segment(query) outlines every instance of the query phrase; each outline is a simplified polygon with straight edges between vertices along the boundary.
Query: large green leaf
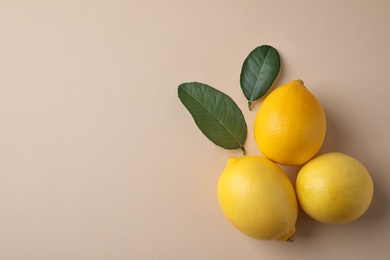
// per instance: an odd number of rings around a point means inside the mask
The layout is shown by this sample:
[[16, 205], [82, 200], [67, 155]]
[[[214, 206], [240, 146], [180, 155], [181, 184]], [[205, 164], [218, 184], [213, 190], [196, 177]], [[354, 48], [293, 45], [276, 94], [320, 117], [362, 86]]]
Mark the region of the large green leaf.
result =
[[248, 56], [245, 60], [242, 67], [240, 78], [240, 82], [242, 90], [244, 94], [248, 101], [249, 110], [251, 110], [252, 102], [262, 97], [269, 89], [275, 80], [280, 70], [280, 58], [278, 53], [276, 49], [268, 45], [263, 45], [254, 49]]
[[208, 85], [196, 82], [179, 84], [178, 91], [179, 98], [183, 104], [188, 110], [192, 116], [196, 124], [206, 137], [215, 144], [226, 149], [242, 149], [245, 155], [244, 143], [247, 136], [247, 126], [242, 112], [233, 100], [227, 95]]

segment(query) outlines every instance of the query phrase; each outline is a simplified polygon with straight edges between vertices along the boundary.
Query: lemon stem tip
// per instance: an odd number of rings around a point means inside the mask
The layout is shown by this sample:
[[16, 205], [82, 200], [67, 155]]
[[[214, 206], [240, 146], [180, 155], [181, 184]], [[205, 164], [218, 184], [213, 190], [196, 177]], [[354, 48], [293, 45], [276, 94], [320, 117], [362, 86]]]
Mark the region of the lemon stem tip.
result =
[[291, 236], [285, 241], [290, 242], [294, 242], [295, 240], [295, 239], [294, 235]]
[[300, 79], [295, 80], [299, 82], [302, 84], [303, 85], [304, 85], [304, 81]]

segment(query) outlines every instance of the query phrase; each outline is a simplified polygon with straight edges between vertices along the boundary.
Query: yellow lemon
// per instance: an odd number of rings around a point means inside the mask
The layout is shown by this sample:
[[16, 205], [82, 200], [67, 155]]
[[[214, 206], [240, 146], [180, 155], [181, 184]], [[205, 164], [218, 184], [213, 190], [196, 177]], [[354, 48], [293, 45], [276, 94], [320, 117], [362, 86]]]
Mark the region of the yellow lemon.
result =
[[223, 212], [230, 222], [241, 232], [253, 238], [261, 240], [269, 240], [294, 241], [295, 228], [298, 212], [297, 200], [293, 186], [288, 178], [281, 169], [274, 163], [264, 157], [256, 156], [244, 156], [239, 158], [231, 157], [219, 179], [218, 186], [218, 199]]
[[301, 80], [294, 80], [276, 89], [267, 96], [260, 108], [257, 114], [254, 125], [254, 133], [257, 146], [265, 157], [277, 163], [285, 165], [299, 165], [305, 163], [313, 157], [314, 157], [321, 147], [325, 137], [326, 131], [326, 120], [324, 111], [320, 103], [312, 93], [306, 88]]
[[328, 224], [338, 224], [350, 222], [360, 217], [368, 208], [372, 200], [373, 194], [373, 183], [370, 175], [366, 168], [357, 160], [345, 154], [333, 152], [321, 155], [313, 159], [303, 166], [297, 175], [296, 184], [296, 190], [299, 202], [303, 210], [311, 217], [320, 222]]

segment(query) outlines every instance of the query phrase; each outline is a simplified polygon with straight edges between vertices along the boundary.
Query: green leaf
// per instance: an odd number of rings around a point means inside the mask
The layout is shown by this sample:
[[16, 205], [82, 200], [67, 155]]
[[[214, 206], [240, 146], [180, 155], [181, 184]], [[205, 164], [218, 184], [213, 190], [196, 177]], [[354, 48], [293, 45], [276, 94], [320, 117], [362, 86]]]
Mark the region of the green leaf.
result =
[[247, 135], [247, 126], [242, 112], [233, 100], [227, 95], [208, 85], [196, 82], [179, 84], [178, 91], [179, 98], [183, 104], [188, 110], [192, 116], [196, 124], [206, 137], [215, 144], [226, 149], [242, 149], [245, 155], [244, 145]]
[[244, 94], [248, 101], [249, 110], [251, 110], [252, 105], [253, 101], [258, 99], [265, 95], [275, 80], [280, 70], [280, 58], [278, 53], [276, 49], [270, 46], [266, 45], [262, 45], [254, 49], [248, 56], [245, 60], [243, 64], [240, 76], [240, 82], [242, 90]]

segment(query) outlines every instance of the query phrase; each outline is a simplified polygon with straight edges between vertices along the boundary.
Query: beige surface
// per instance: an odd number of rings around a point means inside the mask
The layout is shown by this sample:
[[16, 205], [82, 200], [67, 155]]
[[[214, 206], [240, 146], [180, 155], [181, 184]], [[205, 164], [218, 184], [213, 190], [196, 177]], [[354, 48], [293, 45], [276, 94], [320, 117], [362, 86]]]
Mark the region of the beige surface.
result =
[[[108, 1], [11, 1], [4, 0], [0, 5], [0, 259], [390, 259], [389, 171], [390, 123], [389, 83], [390, 1], [378, 1]], [[262, 44], [270, 44], [277, 48], [282, 58], [283, 67], [277, 83], [281, 84], [300, 77], [323, 104], [328, 118], [328, 132], [323, 151], [340, 151], [351, 155], [362, 161], [372, 174], [376, 189], [372, 206], [362, 218], [352, 223], [340, 226], [329, 226], [318, 223], [301, 213], [297, 226], [296, 241], [292, 243], [256, 241], [237, 232], [222, 215], [216, 196], [217, 180], [229, 156], [241, 156], [240, 151], [227, 151], [215, 146], [202, 135], [177, 97], [177, 87], [181, 82], [198, 81], [209, 84], [230, 95], [242, 108], [249, 126], [246, 148], [249, 154], [260, 154], [254, 144], [252, 126], [255, 113], [247, 111], [245, 99], [239, 86], [239, 75], [242, 63], [251, 50]], [[297, 169], [288, 167], [287, 172], [293, 181]]]

